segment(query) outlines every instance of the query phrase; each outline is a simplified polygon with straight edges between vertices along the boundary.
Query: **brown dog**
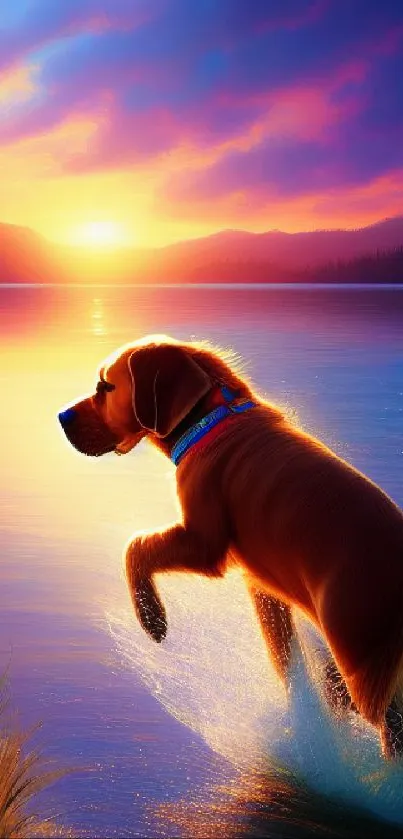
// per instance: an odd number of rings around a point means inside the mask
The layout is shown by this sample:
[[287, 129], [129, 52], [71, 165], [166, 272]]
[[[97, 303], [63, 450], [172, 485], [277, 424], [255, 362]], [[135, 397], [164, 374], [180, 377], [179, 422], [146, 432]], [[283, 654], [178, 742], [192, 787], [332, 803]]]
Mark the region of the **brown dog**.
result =
[[389, 757], [403, 751], [401, 718], [403, 675], [403, 514], [381, 489], [315, 439], [293, 426], [280, 410], [257, 397], [223, 355], [198, 344], [177, 342], [164, 336], [150, 338], [123, 348], [102, 367], [96, 393], [58, 415], [69, 441], [84, 454], [98, 456], [113, 451], [124, 455], [146, 436], [177, 464], [177, 488], [184, 518], [166, 531], [134, 537], [126, 549], [127, 576], [136, 612], [144, 628], [159, 642], [166, 634], [166, 615], [155, 588], [154, 573], [170, 571], [194, 572], [210, 576], [221, 576], [231, 560], [242, 564], [275, 666], [286, 683], [293, 626], [290, 607], [298, 606], [321, 631], [336, 661], [328, 666], [328, 692], [331, 703], [354, 708], [380, 730], [383, 753]]

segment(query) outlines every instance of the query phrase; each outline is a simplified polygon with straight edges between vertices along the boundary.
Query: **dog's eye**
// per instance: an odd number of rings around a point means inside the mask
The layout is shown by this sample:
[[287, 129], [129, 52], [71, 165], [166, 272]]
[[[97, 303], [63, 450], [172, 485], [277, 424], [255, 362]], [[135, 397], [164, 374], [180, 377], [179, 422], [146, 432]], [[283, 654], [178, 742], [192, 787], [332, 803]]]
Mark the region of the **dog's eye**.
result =
[[113, 391], [115, 389], [115, 385], [109, 382], [107, 382], [103, 380], [99, 380], [97, 383], [96, 388], [96, 393], [101, 393]]

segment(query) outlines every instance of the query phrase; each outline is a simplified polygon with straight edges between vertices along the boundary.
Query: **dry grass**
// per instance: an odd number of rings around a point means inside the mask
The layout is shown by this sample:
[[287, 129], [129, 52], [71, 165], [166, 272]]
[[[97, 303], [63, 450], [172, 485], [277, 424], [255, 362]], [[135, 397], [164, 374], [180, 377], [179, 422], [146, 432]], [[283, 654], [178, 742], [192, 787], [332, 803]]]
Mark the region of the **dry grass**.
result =
[[66, 836], [70, 834], [53, 823], [51, 819], [40, 817], [35, 813], [36, 798], [39, 793], [65, 775], [66, 771], [59, 771], [49, 768], [49, 763], [44, 760], [38, 751], [29, 746], [33, 732], [25, 733], [20, 732], [14, 715], [10, 710], [6, 678], [2, 677], [0, 682], [0, 839], [33, 839], [45, 837]]

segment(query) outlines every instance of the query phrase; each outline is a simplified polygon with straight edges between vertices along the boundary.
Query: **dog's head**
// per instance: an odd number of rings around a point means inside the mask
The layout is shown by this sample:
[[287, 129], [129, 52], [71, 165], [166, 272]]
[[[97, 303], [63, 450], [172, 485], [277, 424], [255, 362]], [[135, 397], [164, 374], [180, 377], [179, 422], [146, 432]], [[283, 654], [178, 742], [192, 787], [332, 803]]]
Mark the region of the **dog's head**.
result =
[[114, 451], [119, 454], [126, 454], [147, 434], [163, 439], [171, 433], [219, 379], [228, 379], [229, 371], [224, 362], [190, 344], [182, 344], [166, 337], [145, 339], [120, 349], [101, 366], [95, 393], [81, 400], [60, 413], [59, 420], [70, 443], [79, 451], [87, 455], [98, 456]]

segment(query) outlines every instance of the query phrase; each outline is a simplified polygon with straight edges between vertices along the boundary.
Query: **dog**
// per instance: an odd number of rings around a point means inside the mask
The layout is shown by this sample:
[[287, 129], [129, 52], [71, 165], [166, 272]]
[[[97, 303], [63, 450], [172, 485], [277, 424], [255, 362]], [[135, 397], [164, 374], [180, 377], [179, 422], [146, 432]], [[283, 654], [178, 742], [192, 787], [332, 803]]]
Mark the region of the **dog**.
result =
[[271, 658], [284, 684], [288, 686], [291, 642], [294, 635], [292, 607], [300, 609], [323, 634], [332, 655], [326, 669], [326, 694], [330, 705], [356, 711], [379, 731], [382, 752], [386, 759], [403, 754], [403, 513], [379, 487], [320, 442], [289, 421], [282, 410], [258, 396], [235, 365], [224, 354], [201, 343], [182, 343], [166, 336], [150, 336], [120, 349], [101, 367], [95, 392], [59, 413], [60, 423], [69, 442], [80, 452], [90, 456], [129, 453], [145, 436], [175, 463], [182, 520], [161, 532], [135, 535], [125, 550], [126, 574], [136, 614], [144, 629], [159, 643], [167, 633], [167, 618], [153, 578], [156, 573], [178, 571], [220, 577], [231, 562], [242, 566]]

